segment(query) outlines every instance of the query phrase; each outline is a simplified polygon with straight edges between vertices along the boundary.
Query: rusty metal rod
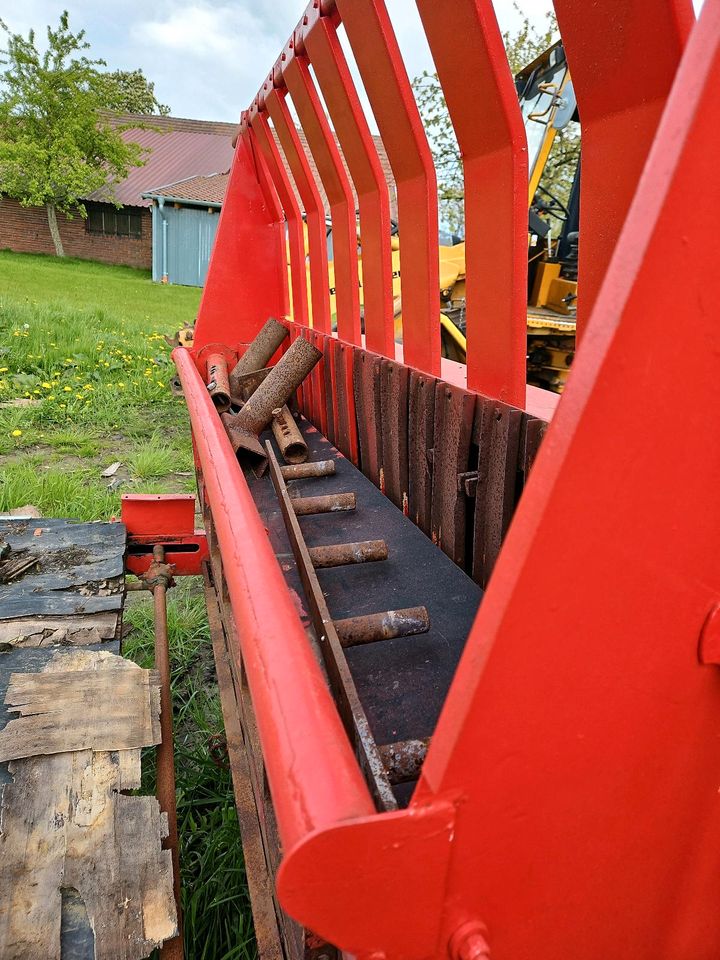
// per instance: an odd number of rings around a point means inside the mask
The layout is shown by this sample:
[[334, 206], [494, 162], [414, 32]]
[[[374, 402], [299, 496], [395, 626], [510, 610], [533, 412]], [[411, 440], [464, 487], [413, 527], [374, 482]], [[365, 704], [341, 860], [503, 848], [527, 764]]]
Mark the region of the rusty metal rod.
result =
[[326, 545], [307, 548], [314, 568], [324, 568], [352, 564], [387, 560], [388, 551], [386, 542], [382, 539]]
[[226, 357], [221, 354], [210, 354], [207, 361], [207, 386], [209, 394], [216, 408], [220, 412], [227, 411], [230, 407], [231, 397]]
[[288, 328], [274, 318], [269, 318], [260, 330], [234, 368], [231, 375], [233, 379], [259, 370], [266, 367], [271, 358], [289, 334]]
[[[166, 584], [160, 580], [152, 586], [154, 609], [154, 645], [155, 667], [160, 677], [160, 720], [162, 741], [156, 748], [156, 771], [157, 797], [161, 810], [166, 813], [168, 822], [168, 835], [163, 841], [163, 848], [171, 850], [173, 869], [173, 879], [179, 934], [163, 944], [160, 951], [162, 960], [182, 960], [184, 955], [180, 893], [180, 877], [173, 740], [173, 725], [166, 595], [167, 589]], [[162, 544], [156, 544], [153, 549], [154, 562], [165, 563], [165, 552]]]
[[430, 619], [427, 609], [423, 606], [385, 611], [367, 615], [335, 620], [334, 624], [342, 645], [345, 647], [427, 632], [430, 626]]
[[354, 510], [356, 506], [355, 493], [338, 493], [323, 496], [295, 497], [290, 500], [296, 515], [305, 515]]
[[320, 477], [327, 476], [335, 474], [335, 461], [331, 460], [323, 460], [285, 466], [280, 467], [282, 478], [287, 481]]
[[306, 461], [308, 456], [308, 448], [304, 438], [297, 424], [288, 407], [284, 406], [273, 411], [272, 431], [277, 442], [282, 456], [288, 464], [300, 464]]
[[379, 745], [378, 749], [389, 779], [392, 785], [413, 781], [418, 779], [430, 742], [430, 738], [412, 739], [383, 745]]

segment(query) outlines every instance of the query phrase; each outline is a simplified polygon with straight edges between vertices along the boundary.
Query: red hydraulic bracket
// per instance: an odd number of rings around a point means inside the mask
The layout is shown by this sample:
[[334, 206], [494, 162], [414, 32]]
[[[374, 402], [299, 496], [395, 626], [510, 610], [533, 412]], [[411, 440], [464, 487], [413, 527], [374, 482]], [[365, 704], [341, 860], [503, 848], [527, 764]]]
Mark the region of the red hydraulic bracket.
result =
[[[153, 548], [157, 543], [165, 546], [165, 561], [175, 567], [174, 576], [202, 575], [202, 564], [209, 557], [205, 531], [194, 527], [196, 497], [191, 494], [124, 494], [121, 498], [121, 522], [126, 526], [128, 547], [126, 559], [126, 569], [137, 577], [146, 572], [153, 560]], [[192, 363], [191, 355], [187, 352], [187, 360]]]

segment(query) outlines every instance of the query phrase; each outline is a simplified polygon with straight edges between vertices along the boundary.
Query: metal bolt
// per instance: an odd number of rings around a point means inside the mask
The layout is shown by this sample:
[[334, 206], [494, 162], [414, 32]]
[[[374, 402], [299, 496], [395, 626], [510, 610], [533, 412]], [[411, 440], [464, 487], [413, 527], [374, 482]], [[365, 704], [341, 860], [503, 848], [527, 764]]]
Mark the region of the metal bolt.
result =
[[486, 930], [485, 926], [478, 921], [468, 921], [457, 928], [451, 937], [448, 944], [448, 950], [451, 960], [490, 960], [490, 953], [489, 946], [485, 938]]
[[720, 665], [720, 603], [716, 602], [710, 610], [701, 629], [698, 653], [700, 663], [705, 664]]

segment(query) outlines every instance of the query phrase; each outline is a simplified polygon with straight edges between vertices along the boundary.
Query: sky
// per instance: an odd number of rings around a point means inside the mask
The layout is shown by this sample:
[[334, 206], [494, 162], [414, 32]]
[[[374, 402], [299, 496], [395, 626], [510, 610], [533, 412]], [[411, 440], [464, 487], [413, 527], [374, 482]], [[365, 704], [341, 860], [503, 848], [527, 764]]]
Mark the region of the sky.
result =
[[[241, 111], [248, 106], [301, 16], [307, 0], [152, 0], [113, 0], [112, 4], [103, 0], [0, 0], [0, 16], [12, 31], [25, 33], [34, 26], [41, 42], [47, 23], [57, 24], [62, 9], [68, 8], [72, 30], [85, 28], [93, 56], [106, 59], [109, 69], [141, 69], [154, 82], [157, 98], [170, 106], [173, 116], [238, 122]], [[434, 69], [417, 13], [415, 0], [386, 0], [410, 77], [416, 76], [426, 69]], [[494, 0], [501, 29], [514, 29], [521, 19], [510, 0]], [[519, 6], [539, 27], [551, 6], [550, 0], [519, 0]]]

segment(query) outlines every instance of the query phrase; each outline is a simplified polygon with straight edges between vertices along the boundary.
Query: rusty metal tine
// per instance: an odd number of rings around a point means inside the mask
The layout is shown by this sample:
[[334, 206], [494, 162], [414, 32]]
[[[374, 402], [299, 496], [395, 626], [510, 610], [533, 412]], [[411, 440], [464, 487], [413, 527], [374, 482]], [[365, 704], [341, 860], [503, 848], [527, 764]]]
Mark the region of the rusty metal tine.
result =
[[227, 361], [223, 354], [209, 354], [207, 361], [207, 388], [214, 405], [219, 412], [226, 412], [230, 407], [231, 395], [228, 372]]
[[291, 271], [292, 318], [294, 322], [305, 326], [309, 324], [306, 256], [302, 213], [298, 204], [293, 187], [267, 119], [267, 113], [256, 109], [251, 114], [250, 124], [267, 164], [283, 208], [287, 223]]
[[287, 406], [273, 410], [272, 430], [283, 457], [288, 464], [300, 464], [307, 460], [308, 454], [308, 448], [304, 438]]
[[386, 744], [378, 747], [382, 759], [385, 766], [390, 783], [394, 785], [417, 780], [418, 778], [430, 744], [430, 738], [413, 739]]
[[304, 497], [291, 497], [291, 501], [295, 514], [299, 516], [306, 515], [354, 510], [356, 506], [356, 498], [354, 493], [336, 493], [328, 495]]
[[336, 144], [310, 72], [307, 58], [297, 52], [284, 61], [282, 75], [296, 109], [321, 181], [329, 202], [332, 225], [334, 281], [338, 337], [358, 345], [361, 341], [360, 310], [355, 206], [351, 187]]
[[278, 320], [273, 318], [268, 319], [238, 361], [232, 372], [235, 378], [256, 372], [266, 368], [270, 360], [284, 341], [289, 335], [288, 328]]
[[375, 144], [332, 18], [321, 15], [304, 34], [304, 43], [352, 178], [358, 199], [361, 246], [365, 344], [368, 349], [394, 359], [395, 353], [392, 284], [391, 225], [388, 187]]
[[305, 463], [281, 466], [281, 471], [283, 478], [287, 481], [321, 477], [326, 476], [334, 475], [336, 471], [334, 460], [322, 460]]
[[428, 632], [430, 625], [428, 610], [423, 606], [396, 610], [390, 610], [372, 614], [347, 618], [333, 621], [342, 646], [351, 646]]
[[[521, 407], [525, 404], [527, 336], [527, 241], [528, 217], [526, 195], [528, 178], [527, 141], [515, 87], [491, 0], [454, 0], [452, 14], [452, 30], [448, 30], [448, 11], [434, 0], [416, 0], [462, 156], [465, 191], [467, 321], [467, 388]], [[468, 97], [468, 66], [472, 62], [473, 86], [479, 95]], [[496, 224], [496, 230], [487, 231], [487, 222]]]
[[380, 808], [386, 810], [397, 810], [397, 802], [393, 794], [363, 707], [361, 703], [339, 639], [306, 545], [303, 535], [271, 444], [267, 441], [266, 446], [272, 481], [276, 491], [315, 629], [321, 642], [321, 649], [331, 687], [347, 732], [352, 743], [374, 797]]
[[308, 548], [309, 554], [315, 568], [325, 568], [351, 564], [380, 561], [387, 559], [388, 555], [387, 543], [382, 539], [318, 546]]
[[437, 185], [432, 155], [384, 0], [335, 0], [394, 174], [397, 190], [399, 228], [403, 239], [400, 248], [404, 362], [434, 376], [440, 373], [440, 356], [438, 230]]
[[300, 141], [285, 99], [285, 90], [270, 88], [266, 93], [265, 103], [294, 179], [302, 202], [305, 208], [309, 250], [310, 278], [312, 313], [312, 324], [314, 329], [330, 333], [331, 329], [328, 278], [328, 262], [324, 207], [304, 149]]

